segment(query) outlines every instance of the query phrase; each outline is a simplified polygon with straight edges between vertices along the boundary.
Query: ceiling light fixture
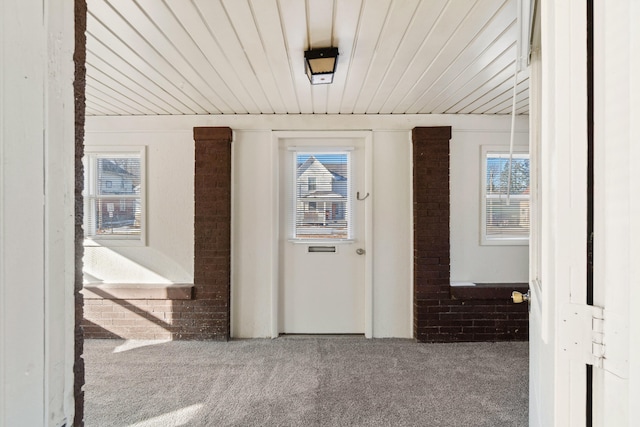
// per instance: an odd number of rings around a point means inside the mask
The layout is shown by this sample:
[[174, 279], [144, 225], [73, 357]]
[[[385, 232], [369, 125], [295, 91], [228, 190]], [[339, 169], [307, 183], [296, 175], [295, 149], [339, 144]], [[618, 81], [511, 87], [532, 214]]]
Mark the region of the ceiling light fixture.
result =
[[305, 59], [305, 71], [312, 85], [321, 84], [332, 84], [337, 62], [338, 48], [332, 47], [324, 48], [305, 51], [304, 55]]

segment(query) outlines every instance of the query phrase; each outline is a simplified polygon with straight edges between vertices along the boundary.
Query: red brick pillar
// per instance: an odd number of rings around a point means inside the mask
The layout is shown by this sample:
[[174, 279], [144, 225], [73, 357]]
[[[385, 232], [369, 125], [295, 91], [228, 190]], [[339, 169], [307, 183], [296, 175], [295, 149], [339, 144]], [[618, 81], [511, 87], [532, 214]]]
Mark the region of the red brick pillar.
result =
[[440, 323], [439, 310], [448, 309], [440, 306], [440, 301], [450, 299], [450, 238], [449, 147], [451, 135], [451, 127], [424, 127], [413, 129], [413, 193], [414, 215], [414, 337], [420, 342], [444, 340], [440, 336]]
[[230, 255], [231, 191], [231, 152], [232, 130], [227, 127], [194, 127], [195, 153], [195, 179], [194, 258], [194, 304], [204, 314], [187, 338], [227, 340], [230, 338]]

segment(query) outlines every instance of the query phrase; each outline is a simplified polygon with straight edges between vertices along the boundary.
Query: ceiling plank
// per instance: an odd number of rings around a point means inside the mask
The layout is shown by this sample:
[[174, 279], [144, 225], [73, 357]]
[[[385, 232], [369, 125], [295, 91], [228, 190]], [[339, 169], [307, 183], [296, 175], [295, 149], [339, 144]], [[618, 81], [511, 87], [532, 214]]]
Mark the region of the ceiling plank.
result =
[[423, 42], [433, 30], [433, 27], [438, 20], [448, 2], [447, 0], [433, 0], [428, 2], [422, 1], [415, 12], [405, 36], [396, 51], [393, 61], [388, 68], [371, 101], [368, 108], [368, 113], [373, 113], [377, 114], [381, 112], [383, 106], [396, 90], [396, 87], [404, 77], [404, 74], [409, 64], [416, 56]]
[[277, 85], [288, 113], [299, 113], [300, 110], [289, 63], [289, 58], [283, 32], [283, 27], [277, 4], [277, 0], [253, 0], [249, 3], [261, 38], [263, 43], [268, 60]]
[[414, 58], [408, 63], [400, 81], [381, 109], [381, 113], [397, 113], [402, 110], [398, 107], [402, 101], [415, 87], [420, 78], [441, 51], [443, 47], [450, 38], [454, 34], [461, 22], [461, 17], [465, 17], [471, 12], [476, 0], [456, 0], [449, 2], [429, 33], [425, 38]]
[[447, 96], [447, 98], [432, 110], [435, 113], [443, 113], [446, 111], [458, 111], [481, 98], [489, 90], [496, 84], [500, 84], [514, 74], [513, 63], [515, 59], [516, 51], [515, 41], [497, 57], [494, 61], [477, 73], [469, 80]]
[[[168, 79], [178, 83], [179, 87], [208, 112], [213, 113], [223, 112], [232, 113], [237, 106], [237, 102], [234, 97], [223, 97], [224, 86], [214, 88], [184, 56], [193, 50], [188, 38], [184, 36], [184, 30], [175, 20], [167, 9], [165, 3], [154, 2], [153, 6], [146, 10], [141, 9], [143, 3], [123, 2], [98, 2], [102, 5], [97, 8], [101, 16], [109, 16], [113, 30], [136, 52], [144, 52], [146, 56], [153, 59], [153, 63], [162, 65], [161, 69]], [[180, 40], [181, 44], [179, 50], [169, 37]], [[159, 24], [153, 21], [154, 16], [162, 21]], [[166, 34], [162, 28], [167, 28]]]
[[[249, 95], [260, 111], [267, 114], [275, 112], [267, 97], [252, 67], [226, 11], [219, 0], [195, 0], [194, 5], [204, 22], [215, 46], [211, 49], [219, 48], [222, 52], [220, 56], [226, 59]], [[177, 8], [183, 2], [179, 0], [176, 4]], [[212, 53], [205, 51], [208, 55]]]
[[[415, 104], [423, 104], [418, 113], [430, 113], [435, 112], [437, 107], [443, 103], [451, 96], [457, 96], [467, 84], [487, 67], [491, 65], [502, 53], [512, 45], [517, 33], [517, 29], [513, 19], [508, 19], [511, 13], [515, 13], [509, 5], [514, 5], [514, 2], [508, 2], [507, 7], [503, 9], [507, 19], [502, 18], [500, 13], [491, 22], [488, 29], [483, 32], [483, 37], [479, 37], [474, 43], [470, 44], [463, 54], [452, 68], [440, 76], [435, 84]], [[503, 28], [505, 21], [510, 21], [507, 26]]]
[[282, 28], [284, 42], [287, 48], [291, 78], [293, 82], [297, 100], [299, 112], [303, 114], [313, 114], [313, 108], [311, 86], [309, 81], [305, 74], [304, 53], [308, 48], [308, 36], [306, 20], [306, 7], [305, 2], [298, 0], [278, 0], [278, 6]]
[[[103, 54], [97, 54], [87, 47], [86, 62], [87, 66], [92, 66], [95, 70], [110, 76], [112, 80], [116, 81], [133, 92], [138, 94], [141, 98], [146, 99], [151, 103], [170, 114], [182, 114], [185, 106], [167, 92], [163, 91], [158, 95], [159, 87], [152, 82], [127, 63], [97, 42], [91, 46], [93, 50], [95, 47], [102, 48]], [[87, 78], [93, 78], [93, 73], [90, 73]]]
[[[206, 110], [195, 102], [175, 84], [161, 73], [153, 66], [148, 63], [148, 59], [143, 59], [144, 53], [135, 51], [127, 45], [110, 30], [105, 27], [89, 12], [87, 15], [87, 49], [104, 59], [108, 58], [114, 61], [114, 66], [129, 68], [135, 71], [142, 80], [149, 80], [156, 87], [171, 94], [177, 100], [185, 106], [187, 111], [191, 114], [206, 113]], [[99, 41], [92, 44], [92, 40]]]
[[[484, 38], [482, 33], [487, 27], [487, 23], [491, 21], [504, 5], [505, 0], [479, 0], [457, 28], [450, 38], [443, 44], [440, 51], [417, 81], [413, 88], [398, 105], [396, 108], [410, 114], [416, 114], [421, 110], [420, 99], [428, 93], [440, 76], [456, 73], [450, 69], [464, 53], [468, 52], [467, 48], [475, 43], [481, 43], [473, 46], [474, 50], [484, 51], [496, 34], [491, 34]], [[490, 26], [490, 28], [499, 27], [501, 25]], [[505, 16], [507, 20], [506, 27], [509, 19]]]
[[[236, 114], [245, 113], [260, 113], [259, 109], [250, 93], [246, 89], [238, 75], [225, 56], [217, 41], [212, 36], [199, 11], [192, 2], [166, 0], [169, 10], [153, 7], [157, 0], [138, 0], [144, 2], [145, 8], [157, 24], [169, 34], [176, 46], [180, 46], [183, 55], [188, 55], [189, 60], [209, 84], [217, 89], [221, 97], [232, 100], [231, 106]], [[180, 28], [176, 28], [174, 18], [180, 23]], [[168, 10], [172, 12], [172, 16], [167, 15]]]
[[345, 87], [343, 93], [340, 109], [341, 114], [352, 114], [358, 97], [368, 74], [374, 56], [378, 47], [381, 42], [381, 38], [383, 33], [378, 30], [383, 26], [388, 17], [390, 3], [386, 0], [366, 0], [364, 1], [357, 34], [356, 41], [352, 55], [353, 59], [349, 68]]
[[[139, 91], [133, 91], [130, 87], [125, 85], [100, 69], [95, 67], [87, 61], [86, 64], [87, 76], [89, 76], [89, 80], [97, 82], [105, 86], [110, 88], [124, 97], [141, 106], [150, 112], [149, 114], [156, 115], [163, 115], [170, 114], [170, 112], [141, 95]], [[177, 113], [176, 109], [173, 114]]]
[[[501, 93], [494, 97], [486, 103], [470, 113], [477, 112], [481, 114], [497, 114], [503, 110], [509, 110], [504, 114], [510, 114], [513, 102], [513, 78], [511, 82], [507, 82], [504, 86], [505, 90]], [[524, 80], [516, 85], [516, 104], [525, 99], [528, 95], [527, 89], [528, 87], [528, 81]]]
[[253, 70], [266, 94], [275, 113], [282, 114], [286, 113], [287, 111], [285, 106], [265, 51], [265, 47], [261, 39], [252, 13], [247, 0], [223, 0], [222, 4], [238, 38], [245, 52]]
[[119, 115], [142, 115], [141, 112], [131, 108], [127, 105], [123, 103], [119, 100], [112, 97], [106, 94], [95, 87], [91, 84], [87, 83], [86, 88], [91, 91], [92, 96], [91, 98], [94, 103], [110, 111], [114, 114]]
[[353, 109], [353, 113], [362, 114], [366, 113], [378, 87], [379, 87], [386, 73], [393, 62], [400, 46], [407, 35], [412, 20], [420, 3], [420, 0], [406, 0], [392, 2], [386, 19], [383, 25], [378, 44], [375, 49], [367, 74], [360, 91]]
[[339, 55], [337, 60], [336, 71], [333, 84], [328, 88], [327, 109], [327, 113], [332, 114], [336, 114], [340, 113], [342, 100], [347, 83], [347, 78], [353, 62], [354, 49], [363, 5], [363, 0], [352, 0], [350, 1], [340, 1], [336, 3], [335, 18], [335, 22], [333, 32], [333, 46], [339, 48]]

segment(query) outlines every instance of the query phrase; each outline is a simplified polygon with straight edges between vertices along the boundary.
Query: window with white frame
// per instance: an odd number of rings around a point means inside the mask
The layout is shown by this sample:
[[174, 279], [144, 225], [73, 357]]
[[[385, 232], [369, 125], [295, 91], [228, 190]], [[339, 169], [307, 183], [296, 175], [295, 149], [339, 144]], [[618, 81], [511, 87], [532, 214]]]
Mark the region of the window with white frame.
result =
[[85, 147], [84, 168], [84, 226], [85, 238], [92, 240], [101, 240], [105, 242], [124, 242], [130, 244], [144, 243], [145, 229], [145, 147], [93, 147]]
[[530, 222], [530, 185], [529, 156], [528, 152], [522, 149], [515, 149], [511, 156], [508, 149], [501, 148], [483, 147], [482, 154], [481, 223], [481, 243], [487, 245], [528, 245]]

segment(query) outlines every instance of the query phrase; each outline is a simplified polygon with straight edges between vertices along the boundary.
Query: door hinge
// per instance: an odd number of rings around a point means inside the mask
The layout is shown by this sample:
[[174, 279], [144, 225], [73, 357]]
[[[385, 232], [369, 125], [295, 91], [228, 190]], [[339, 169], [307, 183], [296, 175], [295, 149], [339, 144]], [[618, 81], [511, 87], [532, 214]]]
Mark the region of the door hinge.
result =
[[603, 308], [585, 304], [567, 304], [562, 312], [562, 318], [560, 324], [560, 344], [563, 350], [571, 359], [580, 361], [598, 368], [602, 368], [605, 357], [604, 324], [605, 321]]

